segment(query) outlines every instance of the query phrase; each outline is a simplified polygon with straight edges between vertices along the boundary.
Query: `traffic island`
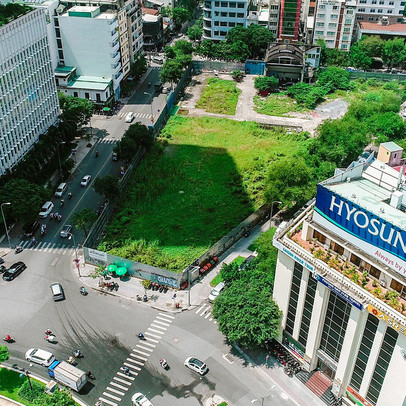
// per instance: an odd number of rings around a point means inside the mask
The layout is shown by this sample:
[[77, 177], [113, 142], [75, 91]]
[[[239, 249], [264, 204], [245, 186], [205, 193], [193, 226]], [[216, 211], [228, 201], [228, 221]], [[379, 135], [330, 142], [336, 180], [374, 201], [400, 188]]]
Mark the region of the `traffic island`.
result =
[[232, 406], [224, 400], [221, 396], [217, 395], [213, 395], [206, 401], [205, 406]]

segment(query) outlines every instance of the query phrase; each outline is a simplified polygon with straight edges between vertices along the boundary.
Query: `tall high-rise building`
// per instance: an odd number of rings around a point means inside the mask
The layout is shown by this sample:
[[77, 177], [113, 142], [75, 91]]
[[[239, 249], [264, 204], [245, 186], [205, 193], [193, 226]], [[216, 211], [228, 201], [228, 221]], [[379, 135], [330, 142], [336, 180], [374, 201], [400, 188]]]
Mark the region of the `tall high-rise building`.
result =
[[40, 135], [46, 132], [49, 127], [58, 121], [59, 111], [59, 104], [49, 48], [44, 10], [36, 9], [0, 27], [0, 174], [16, 165], [38, 140]]
[[280, 3], [279, 28], [278, 38], [287, 41], [291, 41], [295, 42], [298, 40], [299, 34], [300, 21], [301, 7], [302, 0], [281, 0]]

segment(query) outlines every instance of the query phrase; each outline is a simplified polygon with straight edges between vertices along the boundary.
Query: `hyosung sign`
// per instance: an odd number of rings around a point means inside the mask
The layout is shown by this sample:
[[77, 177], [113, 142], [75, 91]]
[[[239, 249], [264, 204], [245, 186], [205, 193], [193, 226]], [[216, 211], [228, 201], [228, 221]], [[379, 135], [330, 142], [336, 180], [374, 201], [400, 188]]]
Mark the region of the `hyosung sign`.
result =
[[406, 231], [373, 214], [354, 203], [342, 197], [327, 189], [323, 185], [318, 185], [315, 210], [314, 220], [325, 227], [331, 230], [345, 240], [361, 249], [395, 271], [406, 277]]

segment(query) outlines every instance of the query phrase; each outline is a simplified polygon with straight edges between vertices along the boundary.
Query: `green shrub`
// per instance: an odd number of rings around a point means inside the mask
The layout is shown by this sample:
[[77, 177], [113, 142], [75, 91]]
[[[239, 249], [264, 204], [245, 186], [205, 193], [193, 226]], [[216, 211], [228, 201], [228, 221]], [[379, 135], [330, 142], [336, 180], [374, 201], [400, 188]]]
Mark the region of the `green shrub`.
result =
[[255, 83], [254, 86], [259, 92], [263, 92], [268, 91], [270, 92], [275, 90], [277, 88], [278, 84], [278, 79], [272, 76], [271, 77], [265, 76], [260, 76], [255, 79]]
[[3, 362], [9, 359], [9, 352], [7, 346], [0, 346], [0, 362]]
[[32, 379], [30, 380], [31, 384], [31, 388], [28, 380], [27, 378], [23, 384], [22, 384], [20, 390], [19, 388], [18, 394], [21, 398], [25, 399], [31, 402], [35, 401], [37, 399], [42, 397], [45, 393], [45, 389], [44, 385]]

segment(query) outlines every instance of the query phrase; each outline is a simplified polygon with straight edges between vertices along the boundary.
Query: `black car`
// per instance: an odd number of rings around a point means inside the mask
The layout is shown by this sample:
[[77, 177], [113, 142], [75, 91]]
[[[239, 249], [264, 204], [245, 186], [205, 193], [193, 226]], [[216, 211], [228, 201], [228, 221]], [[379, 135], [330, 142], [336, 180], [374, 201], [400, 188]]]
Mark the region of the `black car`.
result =
[[25, 227], [25, 231], [24, 235], [28, 238], [34, 236], [36, 232], [40, 226], [40, 224], [38, 221], [34, 221], [30, 223]]
[[11, 281], [15, 279], [15, 277], [16, 277], [26, 269], [26, 265], [22, 262], [18, 262], [14, 264], [3, 274], [3, 280], [7, 281]]

